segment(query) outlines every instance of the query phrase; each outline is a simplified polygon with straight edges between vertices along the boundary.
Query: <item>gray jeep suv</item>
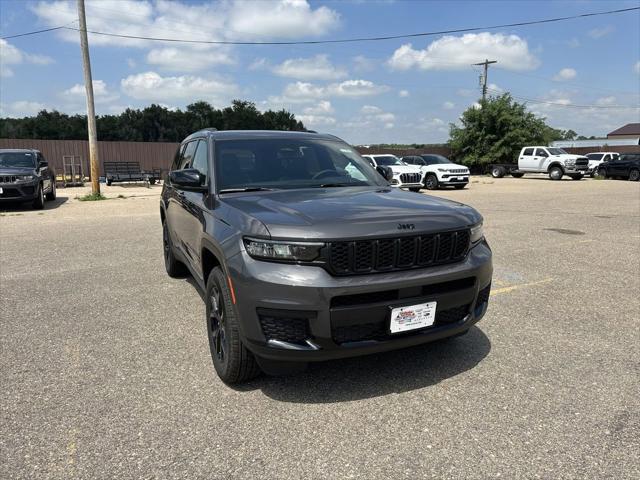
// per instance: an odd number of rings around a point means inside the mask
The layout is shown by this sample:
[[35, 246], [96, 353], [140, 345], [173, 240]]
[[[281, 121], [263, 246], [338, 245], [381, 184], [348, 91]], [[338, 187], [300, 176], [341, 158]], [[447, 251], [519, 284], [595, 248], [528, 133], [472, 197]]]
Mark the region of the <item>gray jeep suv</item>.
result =
[[481, 215], [472, 208], [459, 203], [395, 189], [350, 146], [334, 136], [303, 132], [255, 131], [216, 131], [208, 129], [194, 133], [182, 142], [164, 185], [160, 205], [166, 270], [171, 277], [190, 272], [205, 294], [207, 327], [214, 368], [222, 380], [230, 384], [247, 380], [261, 372], [278, 373], [301, 369], [309, 362], [354, 356], [406, 347], [466, 333], [487, 311], [492, 273], [492, 253], [483, 235]]

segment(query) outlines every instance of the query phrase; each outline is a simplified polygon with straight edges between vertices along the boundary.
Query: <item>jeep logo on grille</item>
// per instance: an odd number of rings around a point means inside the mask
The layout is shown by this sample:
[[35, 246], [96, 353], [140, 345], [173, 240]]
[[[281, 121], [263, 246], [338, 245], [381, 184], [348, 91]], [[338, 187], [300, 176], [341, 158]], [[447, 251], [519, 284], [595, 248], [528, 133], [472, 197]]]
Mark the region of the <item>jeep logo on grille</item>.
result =
[[408, 223], [404, 224], [398, 224], [398, 229], [401, 230], [413, 230], [415, 229], [415, 225], [412, 223]]

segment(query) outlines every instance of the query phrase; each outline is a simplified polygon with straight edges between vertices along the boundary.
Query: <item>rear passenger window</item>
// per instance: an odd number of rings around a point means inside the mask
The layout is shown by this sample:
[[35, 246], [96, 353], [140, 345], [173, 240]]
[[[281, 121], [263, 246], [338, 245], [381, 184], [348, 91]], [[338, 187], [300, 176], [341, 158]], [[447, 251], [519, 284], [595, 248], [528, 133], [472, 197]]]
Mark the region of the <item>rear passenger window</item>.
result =
[[533, 148], [526, 148], [523, 153], [523, 156], [533, 156]]
[[205, 179], [208, 175], [207, 148], [207, 142], [203, 140], [197, 141], [197, 148], [191, 168], [196, 168]]

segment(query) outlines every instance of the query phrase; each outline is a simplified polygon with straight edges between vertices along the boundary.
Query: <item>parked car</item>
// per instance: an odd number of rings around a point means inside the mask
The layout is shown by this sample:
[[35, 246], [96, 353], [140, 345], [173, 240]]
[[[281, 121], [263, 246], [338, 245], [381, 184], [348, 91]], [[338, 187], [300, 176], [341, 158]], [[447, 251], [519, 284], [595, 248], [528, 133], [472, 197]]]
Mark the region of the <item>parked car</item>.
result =
[[192, 134], [182, 142], [163, 188], [160, 203], [165, 269], [171, 277], [190, 272], [205, 295], [207, 330], [214, 368], [222, 380], [230, 384], [247, 380], [260, 372], [279, 373], [299, 370], [309, 362], [363, 355], [416, 345], [466, 333], [487, 311], [492, 274], [492, 254], [483, 234], [482, 217], [474, 208], [444, 199], [414, 194], [390, 186], [353, 148], [334, 136], [307, 132], [247, 131], [213, 131], [208, 129]]
[[597, 172], [598, 168], [601, 163], [606, 162], [612, 161], [618, 158], [619, 154], [615, 152], [596, 152], [585, 154], [588, 159], [588, 169], [587, 173], [592, 179]]
[[31, 202], [34, 209], [43, 209], [45, 200], [55, 200], [56, 192], [55, 173], [40, 151], [28, 149], [0, 149], [0, 201], [15, 202]]
[[447, 158], [443, 156], [434, 154], [426, 154], [417, 156], [408, 156], [402, 157], [402, 161], [408, 164], [417, 166], [421, 171], [423, 175], [423, 184], [426, 189], [433, 190], [442, 187], [452, 186], [458, 189], [463, 189], [469, 182], [470, 171], [466, 166], [453, 163]]
[[606, 178], [621, 178], [636, 181], [640, 180], [640, 153], [623, 153], [616, 159], [606, 162], [601, 163], [598, 168], [597, 175]]
[[374, 168], [381, 166], [390, 167], [394, 175], [390, 181], [391, 187], [406, 188], [414, 192], [419, 192], [423, 185], [422, 180], [423, 176], [419, 168], [405, 164], [397, 156], [388, 154], [378, 154], [374, 155], [362, 155]]
[[587, 157], [580, 155], [569, 154], [561, 148], [538, 146], [524, 147], [519, 154], [517, 166], [514, 164], [493, 164], [489, 165], [491, 173], [494, 178], [500, 178], [508, 173], [516, 178], [520, 178], [526, 173], [548, 173], [550, 180], [560, 180], [565, 174], [574, 180], [581, 180], [588, 169], [588, 161]]

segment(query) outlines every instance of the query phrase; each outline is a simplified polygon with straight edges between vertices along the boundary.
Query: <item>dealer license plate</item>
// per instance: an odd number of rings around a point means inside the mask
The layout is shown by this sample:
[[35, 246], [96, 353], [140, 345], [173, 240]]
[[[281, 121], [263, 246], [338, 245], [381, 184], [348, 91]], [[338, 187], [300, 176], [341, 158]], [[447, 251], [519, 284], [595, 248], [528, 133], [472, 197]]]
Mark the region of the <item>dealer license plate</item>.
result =
[[0, 195], [3, 194], [3, 190], [1, 186], [0, 189]]
[[437, 302], [428, 302], [420, 304], [395, 308], [391, 310], [390, 329], [390, 333], [398, 333], [427, 327], [433, 325], [435, 320], [436, 306]]

